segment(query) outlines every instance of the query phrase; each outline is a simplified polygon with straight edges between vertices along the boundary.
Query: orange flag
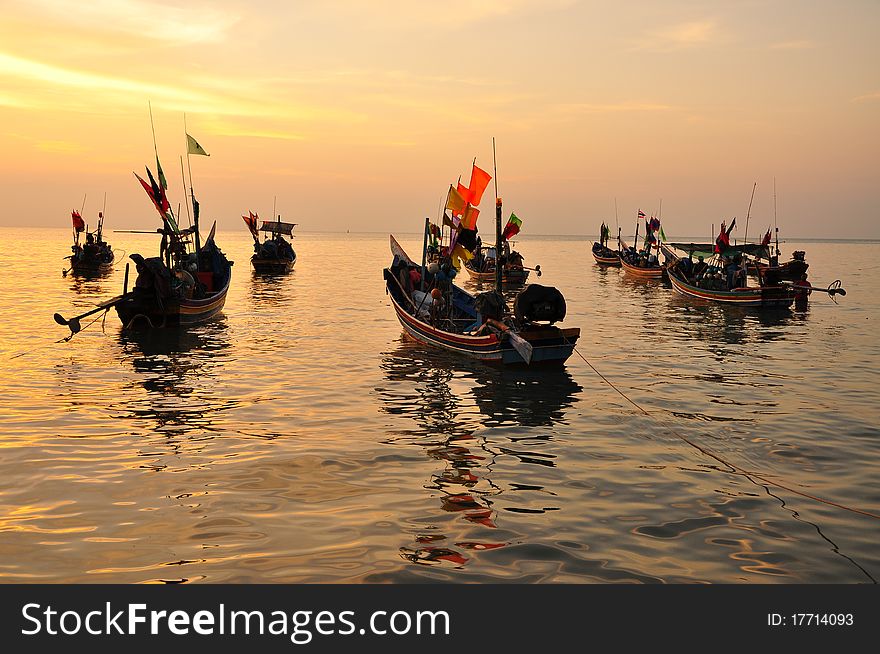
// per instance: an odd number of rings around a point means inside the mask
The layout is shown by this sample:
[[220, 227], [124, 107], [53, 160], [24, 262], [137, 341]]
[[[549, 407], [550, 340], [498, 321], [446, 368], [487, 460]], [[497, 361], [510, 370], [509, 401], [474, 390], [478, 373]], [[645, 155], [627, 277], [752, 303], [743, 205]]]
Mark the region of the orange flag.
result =
[[487, 187], [491, 177], [487, 172], [473, 165], [471, 179], [469, 189], [471, 196], [469, 200], [471, 204], [476, 205], [480, 204], [483, 194]]
[[475, 206], [468, 205], [461, 221], [462, 228], [470, 230], [476, 230], [476, 224], [480, 211]]

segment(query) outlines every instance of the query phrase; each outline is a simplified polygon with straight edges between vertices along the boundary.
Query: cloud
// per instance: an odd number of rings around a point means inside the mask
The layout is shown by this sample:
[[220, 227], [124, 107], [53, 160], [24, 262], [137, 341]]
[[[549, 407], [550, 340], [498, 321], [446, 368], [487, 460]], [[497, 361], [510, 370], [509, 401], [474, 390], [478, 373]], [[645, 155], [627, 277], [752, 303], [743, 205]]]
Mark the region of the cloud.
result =
[[123, 95], [135, 93], [140, 97], [158, 97], [166, 100], [187, 103], [194, 103], [205, 100], [196, 93], [157, 84], [141, 82], [60, 67], [0, 52], [0, 75], [20, 79], [28, 83], [39, 82], [56, 86], [73, 87], [87, 91], [118, 92]]
[[[108, 75], [59, 66], [0, 52], [0, 78], [8, 89], [11, 85], [10, 80], [17, 80], [19, 87], [17, 95], [0, 94], [0, 105], [24, 108], [57, 109], [57, 89], [74, 89], [82, 92], [73, 95], [63, 108], [72, 111], [93, 111], [96, 106], [104, 107], [110, 104], [126, 107], [143, 107], [147, 100], [151, 100], [154, 108], [185, 112], [244, 118], [274, 119], [287, 122], [291, 120], [348, 124], [361, 118], [360, 114], [317, 104], [308, 104], [254, 92], [248, 96], [236, 95], [223, 90], [235, 85], [229, 77], [224, 78], [224, 84], [207, 82], [205, 76], [198, 76], [203, 88], [181, 77], [179, 86], [141, 81], [137, 79]], [[259, 129], [260, 136], [293, 139], [303, 137], [288, 130]], [[225, 129], [234, 129], [226, 124]]]
[[15, 0], [24, 12], [41, 14], [49, 20], [56, 20], [68, 26], [122, 33], [177, 44], [209, 42], [224, 40], [229, 29], [239, 21], [239, 15], [216, 7], [216, 4], [188, 3], [183, 6], [168, 5], [146, 0], [90, 0], [73, 5], [67, 0]]
[[852, 102], [861, 104], [864, 103], [880, 102], [880, 91], [876, 91], [874, 92], [859, 96], [852, 99]]
[[667, 52], [691, 48], [706, 45], [717, 41], [720, 37], [717, 21], [710, 19], [686, 22], [649, 33], [641, 39], [637, 49]]

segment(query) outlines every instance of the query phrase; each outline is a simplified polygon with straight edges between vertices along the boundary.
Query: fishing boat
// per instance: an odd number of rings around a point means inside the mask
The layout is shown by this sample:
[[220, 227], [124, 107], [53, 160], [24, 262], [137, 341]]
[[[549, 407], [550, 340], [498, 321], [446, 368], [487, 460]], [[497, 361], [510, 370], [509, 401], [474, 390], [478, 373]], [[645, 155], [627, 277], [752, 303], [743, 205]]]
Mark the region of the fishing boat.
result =
[[619, 252], [606, 247], [597, 242], [594, 242], [591, 251], [596, 263], [602, 266], [607, 266], [620, 267], [622, 265]]
[[[488, 248], [480, 247], [473, 258], [464, 265], [470, 280], [480, 283], [492, 284], [495, 280], [496, 251], [494, 247]], [[509, 254], [502, 254], [502, 283], [506, 286], [524, 285], [527, 280], [531, 269], [524, 266], [524, 260], [521, 254], [514, 250], [510, 252], [508, 247]], [[539, 277], [541, 274], [540, 265], [535, 265], [534, 269]]]
[[526, 283], [530, 271], [534, 270], [539, 278], [542, 274], [540, 265], [530, 268], [525, 266], [523, 256], [515, 250], [511, 250], [510, 239], [520, 231], [523, 222], [513, 212], [500, 235], [501, 249], [496, 246], [486, 247], [477, 237], [477, 245], [473, 253], [474, 257], [466, 262], [464, 266], [471, 280], [481, 283], [491, 284], [495, 282], [496, 276], [496, 268], [497, 252], [501, 251], [501, 283], [505, 286], [518, 286]]
[[[204, 322], [214, 317], [223, 309], [231, 279], [232, 263], [215, 243], [216, 221], [203, 244], [199, 228], [199, 205], [193, 192], [190, 169], [190, 195], [193, 223], [191, 227], [181, 228], [165, 193], [166, 187], [157, 155], [158, 182], [147, 167], [148, 183], [135, 173], [136, 177], [152, 201], [163, 222], [163, 227], [152, 232], [162, 234], [158, 257], [146, 258], [139, 254], [132, 254], [129, 258], [136, 263], [137, 276], [133, 288], [129, 291], [129, 265], [126, 266], [123, 293], [89, 311], [68, 320], [56, 313], [53, 319], [60, 324], [68, 326], [73, 335], [81, 330], [80, 320], [89, 315], [114, 308], [125, 329], [184, 327]], [[208, 155], [203, 148], [187, 133], [187, 159], [192, 154]]]
[[793, 303], [797, 291], [789, 285], [779, 284], [766, 284], [748, 287], [745, 275], [736, 275], [736, 269], [741, 267], [743, 249], [751, 249], [748, 244], [737, 246], [731, 246], [725, 251], [726, 263], [719, 258], [709, 259], [698, 268], [693, 265], [692, 253], [706, 251], [696, 249], [696, 244], [669, 244], [671, 246], [680, 249], [685, 245], [692, 256], [686, 259], [681, 258], [664, 246], [664, 254], [673, 261], [667, 268], [669, 281], [676, 292], [689, 297], [722, 304], [756, 308], [789, 308]]
[[474, 296], [452, 283], [446, 294], [436, 287], [429, 292], [409, 287], [410, 271], [422, 269], [409, 258], [395, 239], [391, 236], [392, 265], [384, 270], [386, 289], [401, 325], [408, 335], [423, 344], [444, 349], [495, 364], [509, 364], [564, 363], [572, 353], [580, 334], [580, 328], [561, 329], [553, 324], [565, 316], [564, 298], [555, 288], [536, 285], [528, 285], [517, 297], [514, 313], [507, 311], [496, 290]]
[[[257, 230], [258, 215], [249, 212], [250, 216], [242, 216], [249, 229], [254, 241], [254, 253], [251, 259], [252, 266], [257, 274], [286, 274], [292, 270], [296, 262], [297, 256], [290, 242], [284, 239], [284, 235], [292, 237], [292, 233], [295, 223], [282, 222], [280, 214], [275, 221], [262, 221], [261, 227]], [[258, 235], [258, 231], [272, 235], [261, 242]]]
[[[653, 217], [648, 221], [644, 212], [639, 210], [634, 239], [634, 243], [638, 244], [638, 235], [641, 220], [645, 219], [646, 236], [645, 241], [645, 249], [637, 250], [635, 246], [629, 247], [618, 235], [620, 265], [626, 273], [634, 277], [645, 280], [661, 280], [665, 278], [666, 274], [665, 266], [659, 262], [660, 244], [655, 233], [660, 229], [660, 221]], [[652, 252], [656, 245], [657, 253]]]
[[628, 247], [623, 242], [620, 250], [619, 261], [621, 266], [626, 273], [638, 278], [648, 280], [662, 280], [666, 275], [666, 270], [654, 254], [653, 258], [649, 253], [643, 251], [636, 252], [635, 248]]
[[[601, 266], [609, 266], [620, 267], [621, 263], [619, 250], [613, 250], [608, 247], [608, 243], [610, 236], [610, 231], [603, 221], [600, 228], [600, 240], [597, 242], [593, 242], [591, 250], [593, 256], [597, 264]], [[620, 239], [620, 231], [619, 229], [618, 242]]]
[[[70, 268], [63, 271], [63, 275], [71, 274], [82, 276], [99, 276], [108, 273], [112, 270], [115, 256], [110, 245], [103, 238], [103, 211], [99, 212], [97, 229], [90, 232], [79, 211], [73, 210], [71, 214], [74, 232], [74, 240], [71, 250], [72, 254], [67, 257], [70, 261]], [[84, 243], [80, 244], [80, 233], [85, 233]]]

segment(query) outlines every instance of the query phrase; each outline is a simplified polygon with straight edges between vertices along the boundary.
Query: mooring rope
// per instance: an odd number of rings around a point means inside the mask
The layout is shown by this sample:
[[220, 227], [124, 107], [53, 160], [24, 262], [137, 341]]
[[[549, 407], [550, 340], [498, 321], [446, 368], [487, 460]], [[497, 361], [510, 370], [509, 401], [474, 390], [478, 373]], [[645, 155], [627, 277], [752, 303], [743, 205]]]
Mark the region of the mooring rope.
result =
[[869, 511], [848, 506], [798, 490], [777, 481], [771, 480], [760, 474], [748, 471], [734, 464], [686, 437], [660, 417], [653, 415], [630, 398], [605, 376], [574, 347], [574, 352], [607, 384], [643, 414], [659, 422], [675, 436], [704, 454], [728, 467], [732, 471], [751, 479], [753, 478], [803, 497], [831, 506], [851, 512], [880, 520], [880, 515]]

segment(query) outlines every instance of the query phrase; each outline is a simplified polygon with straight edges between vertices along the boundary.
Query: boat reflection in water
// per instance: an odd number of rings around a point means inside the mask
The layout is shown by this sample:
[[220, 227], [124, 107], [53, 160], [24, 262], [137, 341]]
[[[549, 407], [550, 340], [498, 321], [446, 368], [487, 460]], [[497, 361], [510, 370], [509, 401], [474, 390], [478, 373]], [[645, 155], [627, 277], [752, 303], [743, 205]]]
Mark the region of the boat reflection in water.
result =
[[[541, 483], [549, 476], [535, 473], [534, 464], [545, 470], [556, 466], [552, 449], [553, 431], [541, 429], [564, 422], [566, 409], [573, 405], [581, 388], [564, 369], [528, 370], [498, 369], [439, 351], [429, 350], [407, 339], [383, 356], [381, 364], [388, 386], [378, 389], [384, 413], [412, 419], [416, 424], [389, 429], [391, 445], [418, 445], [427, 456], [443, 464], [423, 485], [432, 497], [438, 498], [442, 512], [409, 518], [413, 541], [400, 549], [400, 557], [417, 564], [462, 567], [480, 551], [495, 550], [517, 541], [519, 534], [499, 516], [499, 511], [526, 514], [556, 510], [553, 491]], [[516, 476], [521, 473], [529, 477], [522, 484], [499, 476]]]
[[138, 377], [131, 383], [124, 397], [113, 405], [114, 414], [144, 423], [144, 436], [150, 439], [151, 452], [145, 454], [157, 462], [143, 467], [162, 469], [166, 466], [160, 462], [165, 454], [182, 454], [189, 443], [207, 438], [221, 429], [218, 418], [220, 414], [234, 405], [235, 401], [221, 396], [216, 382], [231, 345], [225, 319], [219, 318], [202, 325], [185, 329], [173, 328], [143, 332], [121, 331], [119, 338], [123, 358], [129, 361]]

